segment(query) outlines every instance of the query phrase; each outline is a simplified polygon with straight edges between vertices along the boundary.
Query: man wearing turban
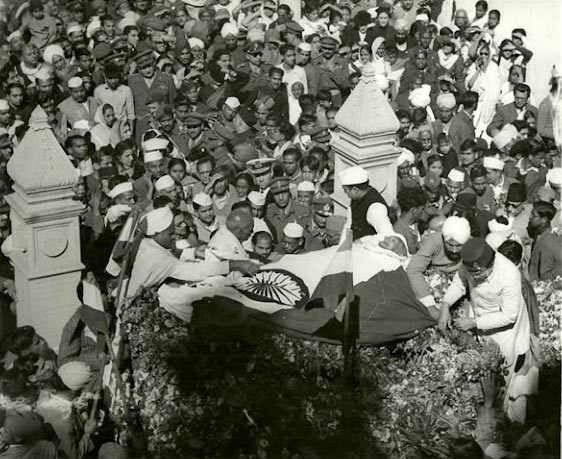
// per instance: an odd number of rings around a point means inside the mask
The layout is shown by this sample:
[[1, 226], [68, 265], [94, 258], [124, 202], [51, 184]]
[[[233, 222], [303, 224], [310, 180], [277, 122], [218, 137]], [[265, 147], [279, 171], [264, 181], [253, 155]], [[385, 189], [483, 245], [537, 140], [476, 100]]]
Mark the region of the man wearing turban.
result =
[[413, 255], [407, 269], [407, 273], [414, 293], [420, 302], [426, 306], [432, 316], [437, 320], [439, 316], [439, 311], [435, 299], [431, 293], [429, 285], [426, 280], [424, 275], [429, 267], [448, 274], [456, 273], [460, 265], [460, 252], [463, 246], [469, 239], [471, 235], [471, 228], [469, 222], [465, 218], [453, 216], [446, 219], [443, 224], [441, 232], [431, 234], [422, 240], [418, 252]]

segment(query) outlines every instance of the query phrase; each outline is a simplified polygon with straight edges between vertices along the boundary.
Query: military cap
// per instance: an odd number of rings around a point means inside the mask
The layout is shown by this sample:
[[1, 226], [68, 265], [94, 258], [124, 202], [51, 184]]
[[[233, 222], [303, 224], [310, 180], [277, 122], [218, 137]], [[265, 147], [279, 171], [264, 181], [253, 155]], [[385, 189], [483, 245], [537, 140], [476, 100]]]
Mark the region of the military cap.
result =
[[272, 164], [276, 162], [276, 160], [272, 158], [261, 159], [257, 159], [251, 160], [246, 163], [249, 172], [254, 175], [260, 175], [265, 173], [271, 171]]
[[145, 18], [144, 17], [143, 24], [148, 28], [158, 31], [162, 31], [162, 32], [166, 30], [166, 26], [165, 22], [161, 19], [157, 17], [153, 16], [149, 16]]
[[171, 14], [171, 9], [168, 7], [164, 5], [163, 5], [153, 8], [151, 11], [152, 14], [157, 17], [160, 17], [167, 14]]
[[86, 9], [80, 0], [76, 0], [67, 4], [67, 8], [66, 9], [70, 11], [82, 11]]
[[270, 190], [272, 194], [278, 194], [287, 191], [289, 191], [289, 187], [290, 181], [288, 177], [275, 177], [270, 186]]
[[331, 137], [327, 127], [323, 126], [316, 126], [310, 133], [311, 138], [316, 141], [319, 142], [329, 142]]
[[288, 32], [295, 33], [301, 33], [305, 30], [296, 22], [292, 21], [285, 23], [285, 27]]
[[93, 52], [93, 56], [95, 60], [100, 62], [102, 61], [110, 55], [112, 54], [112, 50], [111, 46], [106, 43], [99, 43], [94, 47]]
[[154, 57], [151, 49], [148, 49], [138, 54], [134, 57], [134, 61], [138, 64], [144, 63], [148, 61], [154, 61]]
[[244, 49], [245, 52], [251, 54], [262, 52], [264, 47], [262, 42], [260, 41], [252, 41], [245, 46]]
[[206, 120], [205, 116], [203, 114], [196, 112], [190, 112], [190, 113], [186, 115], [185, 124], [187, 126], [199, 126], [203, 124]]
[[454, 207], [458, 209], [468, 209], [475, 208], [477, 203], [477, 199], [476, 194], [468, 192], [460, 193], [457, 197], [455, 202]]
[[491, 265], [494, 259], [494, 250], [486, 243], [484, 239], [478, 238], [471, 238], [463, 246], [460, 252], [463, 264], [469, 271], [476, 271], [480, 269], [487, 268]]
[[314, 198], [313, 202], [313, 206], [314, 212], [322, 216], [328, 217], [333, 214], [333, 201], [329, 197], [325, 196], [319, 196]]
[[265, 43], [274, 43], [281, 44], [283, 43], [280, 37], [280, 34], [278, 30], [274, 29], [269, 29], [265, 31], [264, 40]]
[[164, 104], [166, 105], [161, 105], [156, 111], [154, 117], [159, 121], [168, 117], [173, 117], [174, 113], [173, 106], [168, 104]]
[[323, 49], [335, 49], [337, 48], [339, 44], [337, 40], [331, 37], [323, 37], [320, 41], [321, 45]]
[[123, 60], [122, 64], [124, 65], [126, 60], [127, 60], [127, 56], [125, 53], [121, 52], [122, 53], [113, 53], [109, 55], [104, 59], [102, 63], [105, 65], [111, 62], [114, 62], [119, 63], [116, 61]]

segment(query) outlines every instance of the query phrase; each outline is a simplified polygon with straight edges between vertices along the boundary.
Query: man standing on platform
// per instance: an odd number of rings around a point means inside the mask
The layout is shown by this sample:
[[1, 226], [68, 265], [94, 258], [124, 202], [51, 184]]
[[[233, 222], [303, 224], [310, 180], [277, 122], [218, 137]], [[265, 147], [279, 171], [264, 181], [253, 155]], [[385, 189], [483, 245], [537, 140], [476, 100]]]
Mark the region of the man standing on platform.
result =
[[[366, 170], [359, 166], [353, 166], [346, 169], [339, 174], [340, 180], [344, 191], [351, 201], [348, 211], [347, 228], [351, 227], [354, 240], [370, 235], [394, 233], [388, 214], [388, 207], [386, 202], [379, 192], [370, 186], [368, 174]], [[345, 234], [346, 230], [341, 233]]]

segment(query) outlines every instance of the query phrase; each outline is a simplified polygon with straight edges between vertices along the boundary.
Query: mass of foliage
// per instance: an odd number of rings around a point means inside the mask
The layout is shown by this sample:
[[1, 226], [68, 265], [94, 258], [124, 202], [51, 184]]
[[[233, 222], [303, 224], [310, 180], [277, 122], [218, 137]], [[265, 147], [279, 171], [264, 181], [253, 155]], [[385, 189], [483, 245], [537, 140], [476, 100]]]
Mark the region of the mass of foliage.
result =
[[[502, 358], [496, 345], [488, 341], [477, 341], [467, 334], [455, 333], [443, 336], [434, 329], [425, 330], [412, 340], [383, 347], [363, 347], [358, 352], [358, 383], [353, 388], [342, 382], [342, 349], [337, 346], [258, 332], [242, 340], [200, 332], [159, 307], [155, 291], [146, 289], [141, 296], [124, 309], [122, 321], [130, 341], [132, 365], [132, 393], [139, 408], [151, 458], [373, 458], [446, 458], [454, 427], [457, 435], [470, 436], [474, 429], [478, 405], [481, 400], [479, 380], [488, 369], [494, 371], [500, 384]], [[548, 393], [560, 394], [560, 311], [562, 303], [562, 281], [536, 284], [541, 310], [541, 338], [545, 360], [541, 373], [541, 387], [548, 383]], [[560, 400], [551, 397], [535, 403], [546, 422], [558, 423]]]

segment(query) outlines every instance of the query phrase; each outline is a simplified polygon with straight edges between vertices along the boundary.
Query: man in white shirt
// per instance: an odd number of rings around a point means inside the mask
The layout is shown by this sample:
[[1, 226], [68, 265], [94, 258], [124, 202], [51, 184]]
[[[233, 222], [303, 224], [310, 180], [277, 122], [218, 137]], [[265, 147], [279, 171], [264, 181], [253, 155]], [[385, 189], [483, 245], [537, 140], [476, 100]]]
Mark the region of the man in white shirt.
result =
[[304, 94], [308, 93], [307, 77], [304, 68], [296, 64], [296, 50], [295, 46], [288, 44], [280, 46], [280, 50], [282, 57], [282, 63], [276, 66], [284, 71], [283, 81], [287, 86], [287, 91], [290, 92], [292, 85], [296, 82], [302, 83], [304, 87]]

